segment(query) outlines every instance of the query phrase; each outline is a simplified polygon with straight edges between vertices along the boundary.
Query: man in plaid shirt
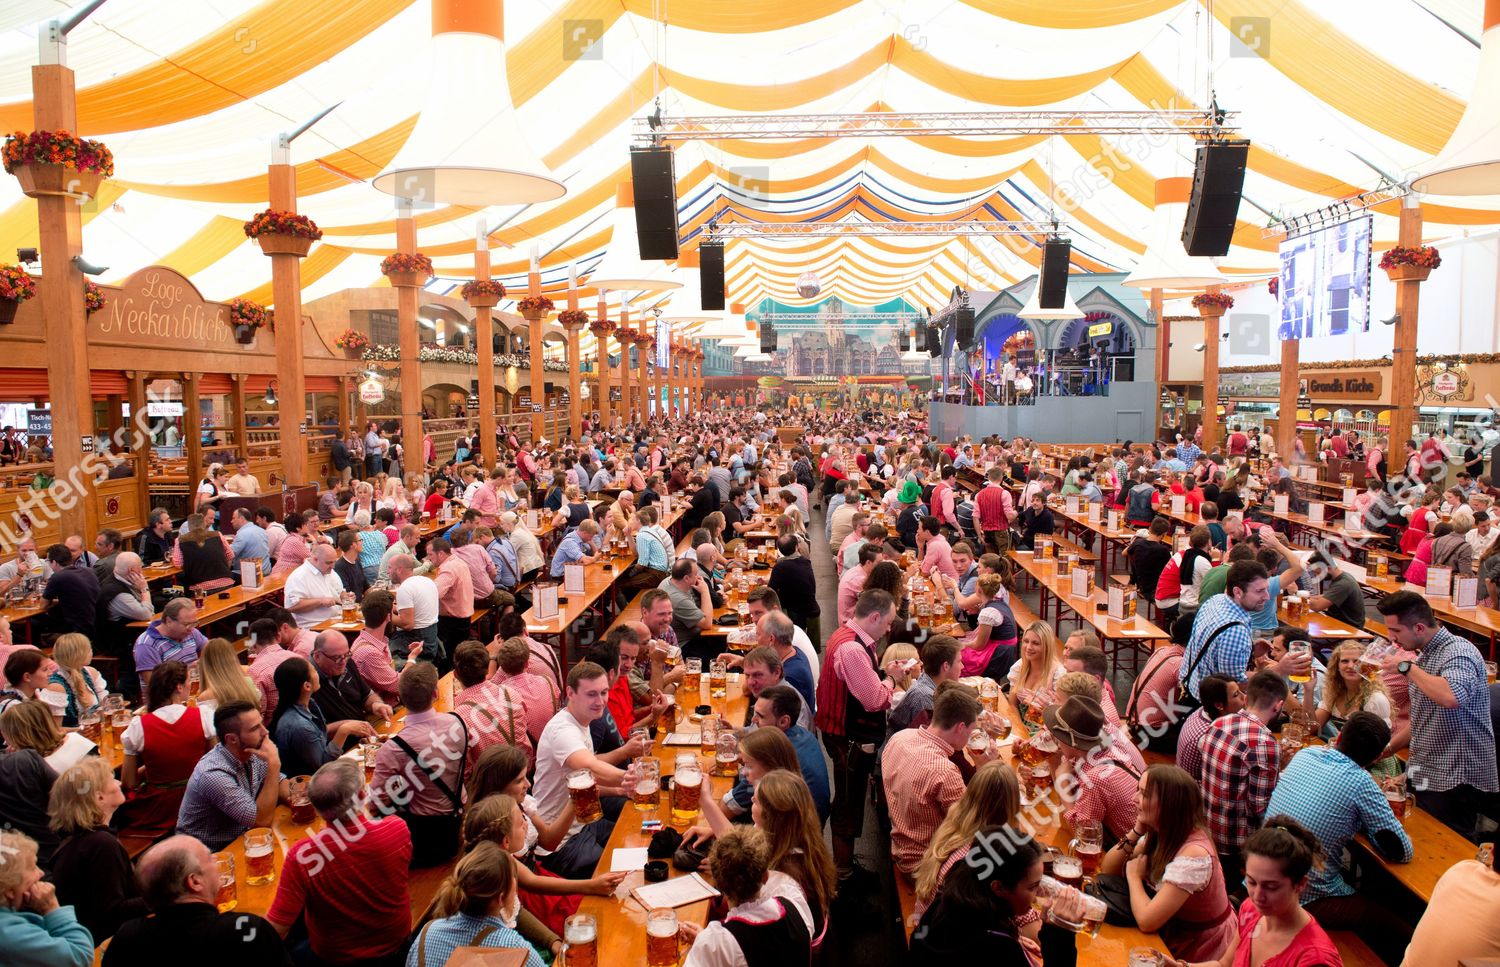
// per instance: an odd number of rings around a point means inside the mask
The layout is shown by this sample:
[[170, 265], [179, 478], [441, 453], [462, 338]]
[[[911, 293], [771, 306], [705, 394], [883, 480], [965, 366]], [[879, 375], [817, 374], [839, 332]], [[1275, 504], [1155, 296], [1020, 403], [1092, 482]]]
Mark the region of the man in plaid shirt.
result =
[[[1106, 714], [1098, 702], [1087, 696], [1073, 695], [1064, 704], [1049, 706], [1043, 713], [1045, 725], [1058, 744], [1065, 773], [1060, 773], [1057, 787], [1066, 799], [1072, 798], [1065, 817], [1073, 825], [1086, 821], [1100, 821], [1117, 840], [1135, 828], [1138, 816], [1136, 796], [1140, 775], [1129, 762], [1126, 752], [1111, 747]], [[1073, 781], [1062, 781], [1069, 773]]]
[[1415, 662], [1394, 654], [1384, 661], [1383, 672], [1406, 677], [1410, 702], [1409, 723], [1395, 728], [1390, 744], [1390, 753], [1409, 747], [1408, 774], [1419, 806], [1461, 834], [1474, 840], [1478, 814], [1498, 788], [1495, 738], [1490, 713], [1490, 695], [1483, 658], [1470, 642], [1455, 636], [1436, 621], [1428, 601], [1415, 592], [1403, 591], [1386, 597], [1376, 607], [1384, 617], [1392, 642], [1419, 655]]
[[1279, 714], [1288, 695], [1287, 683], [1276, 672], [1266, 669], [1252, 676], [1246, 686], [1247, 708], [1216, 720], [1202, 739], [1202, 781], [1210, 830], [1219, 853], [1227, 887], [1233, 892], [1239, 884], [1243, 871], [1242, 846], [1251, 833], [1261, 826], [1279, 774], [1278, 743], [1267, 726]]

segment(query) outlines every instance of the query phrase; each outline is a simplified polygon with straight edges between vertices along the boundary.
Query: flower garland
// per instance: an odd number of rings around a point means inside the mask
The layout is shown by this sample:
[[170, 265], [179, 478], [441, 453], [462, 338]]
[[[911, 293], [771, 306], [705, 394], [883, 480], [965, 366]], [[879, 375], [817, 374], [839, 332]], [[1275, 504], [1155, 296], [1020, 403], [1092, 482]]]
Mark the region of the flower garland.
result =
[[1211, 307], [1217, 307], [1227, 309], [1232, 308], [1235, 304], [1234, 298], [1226, 293], [1214, 293], [1206, 292], [1195, 295], [1190, 303], [1196, 308], [1201, 309]]
[[434, 272], [433, 263], [429, 257], [421, 253], [410, 254], [406, 253], [395, 253], [383, 259], [380, 268], [381, 273], [388, 276], [394, 273], [412, 272], [432, 276]]
[[296, 213], [282, 210], [268, 209], [254, 215], [251, 220], [244, 223], [243, 229], [246, 236], [250, 238], [257, 238], [270, 235], [278, 235], [299, 237], [318, 241], [324, 236], [322, 231], [309, 217]]
[[[466, 365], [478, 365], [478, 354], [470, 350], [427, 344], [419, 347], [418, 362], [452, 363]], [[400, 361], [400, 346], [388, 345], [367, 345], [360, 356], [363, 361], [394, 363]], [[530, 362], [529, 355], [519, 354], [494, 354], [493, 363], [496, 368], [529, 368]], [[564, 373], [571, 371], [567, 361], [556, 360], [543, 360], [543, 371]]]
[[516, 308], [523, 315], [530, 313], [545, 314], [554, 310], [554, 302], [546, 296], [527, 296], [518, 301]]
[[228, 302], [230, 314], [229, 321], [232, 326], [248, 326], [255, 329], [271, 325], [272, 317], [268, 310], [262, 305], [247, 299], [237, 298]]
[[1274, 298], [1279, 296], [1279, 276], [1274, 276], [1268, 280], [1267, 287], [1269, 294]]
[[84, 280], [84, 302], [86, 315], [90, 315], [104, 308], [107, 304], [107, 300], [101, 288], [90, 280]]
[[364, 333], [349, 327], [335, 339], [335, 346], [344, 349], [359, 350], [368, 347], [370, 343], [369, 339]]
[[[1473, 353], [1475, 354], [1421, 355], [1416, 357], [1416, 364], [1427, 366], [1442, 363], [1453, 365], [1461, 363], [1465, 365], [1500, 364], [1500, 353]], [[1330, 361], [1313, 364], [1304, 364], [1302, 368], [1310, 372], [1353, 369], [1386, 368], [1393, 364], [1390, 358]], [[1220, 374], [1257, 373], [1280, 372], [1280, 364], [1262, 364], [1250, 366], [1223, 367]]]
[[487, 296], [495, 298], [503, 298], [506, 292], [505, 286], [500, 282], [493, 280], [472, 280], [464, 284], [460, 290], [460, 294], [463, 299], [467, 300], [474, 296]]
[[36, 293], [35, 280], [24, 268], [12, 265], [0, 265], [0, 298], [17, 303], [26, 301], [34, 297]]
[[1403, 266], [1411, 266], [1432, 269], [1440, 267], [1442, 260], [1438, 251], [1434, 246], [1412, 247], [1396, 246], [1384, 253], [1379, 264], [1380, 269], [1387, 270]]
[[590, 317], [586, 311], [579, 309], [566, 309], [559, 313], [556, 320], [558, 324], [565, 327], [575, 325], [588, 325]]
[[106, 179], [114, 174], [113, 154], [102, 142], [78, 138], [66, 130], [54, 131], [39, 130], [27, 133], [18, 132], [8, 136], [3, 147], [3, 165], [6, 172], [11, 174], [19, 166], [33, 164], [54, 164], [84, 172], [96, 172]]

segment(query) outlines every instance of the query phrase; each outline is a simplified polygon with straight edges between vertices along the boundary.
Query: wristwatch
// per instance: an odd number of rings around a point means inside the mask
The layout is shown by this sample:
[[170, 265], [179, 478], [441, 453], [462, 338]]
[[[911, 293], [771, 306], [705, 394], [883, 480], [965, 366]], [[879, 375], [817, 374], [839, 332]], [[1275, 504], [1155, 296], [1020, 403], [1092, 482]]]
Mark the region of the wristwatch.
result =
[[1396, 670], [1404, 676], [1407, 676], [1413, 666], [1411, 661], [1407, 660], [1403, 660], [1397, 663]]

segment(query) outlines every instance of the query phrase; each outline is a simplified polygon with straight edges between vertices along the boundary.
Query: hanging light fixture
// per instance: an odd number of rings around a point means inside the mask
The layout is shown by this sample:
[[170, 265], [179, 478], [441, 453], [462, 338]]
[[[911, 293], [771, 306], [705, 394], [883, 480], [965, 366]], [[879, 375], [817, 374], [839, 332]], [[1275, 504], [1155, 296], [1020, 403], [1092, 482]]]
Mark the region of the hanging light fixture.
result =
[[541, 202], [560, 198], [567, 192], [528, 143], [517, 116], [508, 83], [502, 0], [431, 0], [432, 36], [427, 73], [431, 81], [419, 121], [397, 155], [373, 181], [374, 188], [424, 206], [440, 204], [484, 206]]
[[1187, 176], [1157, 179], [1155, 186], [1155, 203], [1146, 251], [1132, 272], [1122, 281], [1122, 285], [1144, 289], [1193, 290], [1224, 283], [1225, 279], [1209, 258], [1189, 256], [1182, 243], [1181, 236], [1193, 180]]
[[264, 400], [267, 405], [273, 406], [277, 406], [277, 399], [275, 391], [275, 380], [269, 380], [266, 391], [264, 396]]
[[680, 288], [683, 283], [669, 278], [664, 262], [647, 262], [641, 259], [636, 223], [633, 186], [629, 181], [617, 185], [616, 204], [612, 219], [612, 230], [609, 245], [604, 257], [589, 277], [589, 284], [597, 288], [617, 292], [658, 292]]
[[1446, 195], [1496, 195], [1500, 181], [1500, 0], [1486, 0], [1484, 7], [1483, 32], [1479, 65], [1471, 97], [1459, 122], [1440, 153], [1411, 184], [1413, 190], [1429, 194]]

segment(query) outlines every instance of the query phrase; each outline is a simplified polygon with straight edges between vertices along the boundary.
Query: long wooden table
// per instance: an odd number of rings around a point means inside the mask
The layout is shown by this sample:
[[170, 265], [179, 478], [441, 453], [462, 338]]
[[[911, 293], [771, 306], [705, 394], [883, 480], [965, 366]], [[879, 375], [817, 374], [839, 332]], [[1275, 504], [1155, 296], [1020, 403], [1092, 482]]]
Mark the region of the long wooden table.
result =
[[1140, 643], [1146, 643], [1145, 649], [1148, 653], [1152, 648], [1151, 642], [1171, 638], [1168, 633], [1140, 615], [1127, 620], [1112, 619], [1100, 606], [1107, 604], [1108, 596], [1106, 588], [1098, 585], [1087, 599], [1072, 595], [1071, 576], [1058, 578], [1056, 560], [1037, 561], [1033, 552], [1012, 550], [1008, 556], [1036, 581], [1039, 591], [1039, 610], [1042, 620], [1047, 620], [1049, 600], [1056, 600], [1057, 622], [1061, 621], [1064, 606], [1074, 612], [1082, 622], [1092, 627], [1100, 639], [1102, 648], [1109, 653], [1108, 643], [1112, 641], [1129, 643], [1134, 660], [1138, 660]]
[[1438, 618], [1467, 632], [1483, 635], [1489, 639], [1489, 656], [1492, 661], [1495, 657], [1497, 642], [1500, 637], [1500, 609], [1478, 606], [1474, 608], [1457, 608], [1450, 597], [1425, 594], [1424, 588], [1388, 578], [1375, 578], [1367, 575], [1357, 579], [1362, 587], [1381, 597], [1401, 591], [1412, 591], [1419, 594], [1427, 601]]
[[[237, 613], [250, 605], [280, 594], [286, 582], [287, 574], [263, 577], [260, 587], [252, 590], [238, 585], [219, 591], [206, 593], [203, 605], [198, 608], [198, 621], [201, 626]], [[157, 612], [149, 621], [130, 622], [129, 627], [144, 628], [152, 621], [161, 620], [162, 614]]]

